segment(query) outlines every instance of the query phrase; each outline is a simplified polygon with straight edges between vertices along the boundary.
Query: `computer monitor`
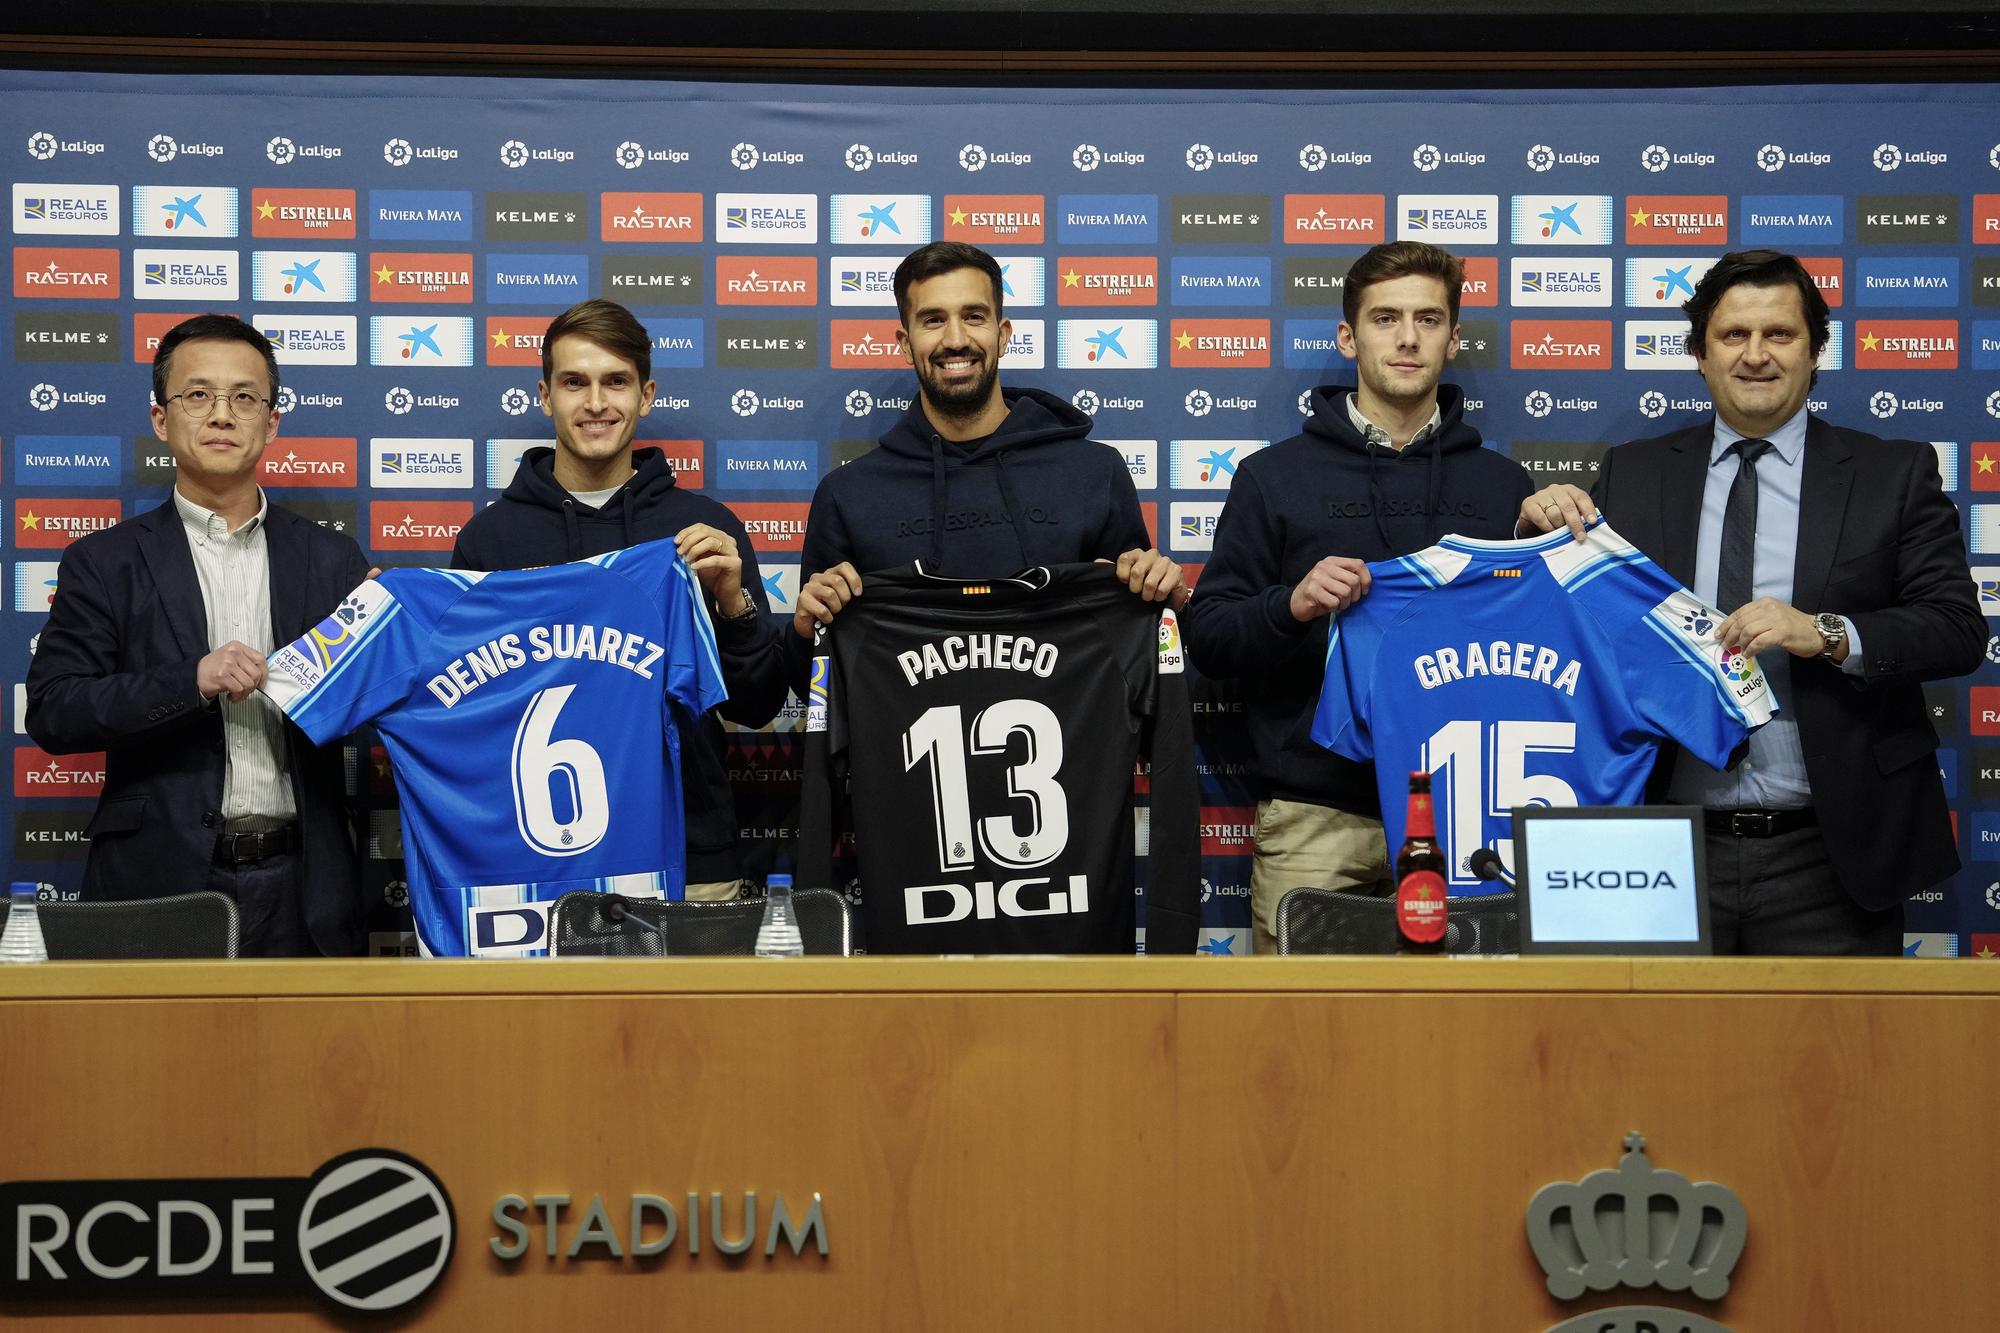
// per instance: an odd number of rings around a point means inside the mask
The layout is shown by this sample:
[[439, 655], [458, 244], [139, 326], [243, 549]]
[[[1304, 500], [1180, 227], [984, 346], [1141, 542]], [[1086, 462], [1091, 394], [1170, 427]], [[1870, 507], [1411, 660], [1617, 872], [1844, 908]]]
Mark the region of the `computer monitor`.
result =
[[1647, 806], [1643, 807], [1515, 808], [1513, 846], [1522, 953], [1705, 955], [1714, 952], [1707, 896], [1702, 810], [1692, 806]]

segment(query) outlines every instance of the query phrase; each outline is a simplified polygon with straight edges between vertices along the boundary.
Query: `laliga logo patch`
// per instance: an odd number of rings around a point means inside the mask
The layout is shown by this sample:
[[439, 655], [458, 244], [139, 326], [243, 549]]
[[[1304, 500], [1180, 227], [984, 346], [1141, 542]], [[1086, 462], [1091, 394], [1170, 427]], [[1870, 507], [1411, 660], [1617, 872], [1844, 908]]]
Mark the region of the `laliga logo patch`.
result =
[[1733, 683], [1739, 683], [1752, 679], [1757, 675], [1759, 668], [1755, 658], [1747, 655], [1738, 650], [1727, 650], [1721, 659], [1721, 667], [1726, 678]]

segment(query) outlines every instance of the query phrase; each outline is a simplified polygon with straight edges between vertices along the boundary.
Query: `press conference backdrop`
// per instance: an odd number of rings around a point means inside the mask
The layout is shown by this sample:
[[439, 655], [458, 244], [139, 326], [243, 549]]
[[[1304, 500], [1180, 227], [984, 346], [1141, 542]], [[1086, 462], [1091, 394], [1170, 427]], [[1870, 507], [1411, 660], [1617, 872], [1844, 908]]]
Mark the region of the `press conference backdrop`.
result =
[[[14, 874], [74, 892], [102, 756], [47, 756], [22, 732], [20, 687], [68, 542], [165, 499], [172, 460], [147, 426], [148, 364], [160, 334], [190, 313], [222, 309], [252, 320], [279, 345], [284, 423], [261, 468], [273, 498], [353, 534], [380, 564], [445, 562], [458, 527], [507, 485], [524, 447], [553, 440], [535, 399], [540, 333], [554, 313], [591, 294], [625, 302], [652, 332], [659, 395], [639, 437], [666, 450], [683, 480], [735, 508], [753, 535], [774, 607], [790, 610], [808, 501], [817, 477], [864, 452], [909, 404], [915, 381], [896, 355], [890, 274], [904, 252], [933, 238], [969, 240], [1001, 258], [1014, 332], [1002, 378], [1067, 396], [1126, 457], [1161, 547], [1199, 573], [1236, 464], [1299, 428], [1304, 391], [1352, 375], [1333, 344], [1345, 269], [1368, 244], [1402, 237], [1440, 242], [1467, 258], [1462, 345], [1450, 372], [1487, 440], [1545, 479], [1588, 485], [1606, 443], [1671, 429], [1710, 410], [1677, 307], [1717, 254], [1742, 245], [1775, 245], [1804, 255], [1836, 318], [1811, 406], [1845, 424], [1934, 442], [1946, 487], [1961, 507], [1983, 606], [2000, 617], [2000, 493], [2000, 374], [2000, 92], [1972, 85], [1442, 93], [1014, 91], [379, 77], [185, 78], [0, 72], [0, 150], [10, 188], [9, 377], [0, 394], [0, 501], [9, 519], [0, 678], [12, 684]], [[2000, 953], [2000, 651], [1973, 678], [1930, 689], [1966, 871], [1910, 905], [1908, 949], [1923, 955]], [[1251, 807], [1234, 695], [1201, 686], [1205, 952], [1246, 953]], [[731, 765], [755, 869], [790, 855], [799, 759], [796, 707], [772, 729], [733, 735]], [[372, 801], [369, 880], [379, 951], [407, 948], [400, 835], [380, 749], [355, 756], [354, 781]]]

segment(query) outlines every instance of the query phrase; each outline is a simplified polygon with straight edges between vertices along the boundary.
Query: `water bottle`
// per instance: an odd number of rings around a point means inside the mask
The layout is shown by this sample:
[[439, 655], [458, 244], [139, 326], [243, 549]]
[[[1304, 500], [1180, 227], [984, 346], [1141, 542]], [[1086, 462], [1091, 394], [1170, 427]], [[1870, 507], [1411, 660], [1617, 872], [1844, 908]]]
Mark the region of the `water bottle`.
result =
[[10, 902], [4, 932], [0, 934], [0, 963], [48, 961], [48, 956], [38, 913], [39, 884], [32, 882], [12, 882], [10, 890]]
[[763, 913], [756, 937], [755, 954], [760, 957], [797, 957], [803, 955], [803, 946], [794, 911], [792, 877], [788, 874], [773, 874], [768, 877]]

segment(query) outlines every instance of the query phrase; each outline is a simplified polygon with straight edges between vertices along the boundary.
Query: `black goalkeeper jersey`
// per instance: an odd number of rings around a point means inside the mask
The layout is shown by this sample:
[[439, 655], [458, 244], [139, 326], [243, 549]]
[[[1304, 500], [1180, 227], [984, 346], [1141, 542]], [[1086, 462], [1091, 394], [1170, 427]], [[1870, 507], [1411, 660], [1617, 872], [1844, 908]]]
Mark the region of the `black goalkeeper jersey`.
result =
[[864, 575], [864, 591], [821, 636], [810, 684], [801, 837], [801, 884], [830, 885], [843, 803], [858, 862], [865, 939], [876, 953], [1126, 953], [1134, 946], [1134, 760], [1141, 752], [1151, 758], [1146, 940], [1151, 953], [1193, 953], [1199, 904], [1199, 803], [1182, 654], [1173, 613], [1135, 597], [1104, 564], [1036, 568], [1006, 579], [978, 582], [935, 578], [917, 567]]

